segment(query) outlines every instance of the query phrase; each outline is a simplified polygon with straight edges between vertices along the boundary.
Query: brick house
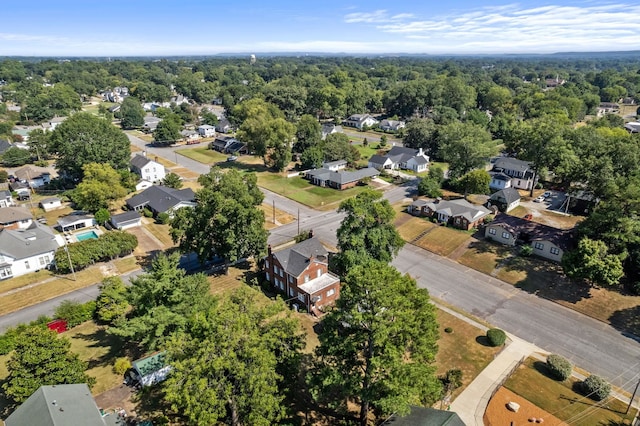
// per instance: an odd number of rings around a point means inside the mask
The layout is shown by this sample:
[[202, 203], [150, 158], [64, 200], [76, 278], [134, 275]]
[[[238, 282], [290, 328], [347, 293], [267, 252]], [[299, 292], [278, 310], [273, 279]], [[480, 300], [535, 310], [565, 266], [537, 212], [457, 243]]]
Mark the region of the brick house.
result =
[[472, 204], [463, 199], [451, 200], [440, 200], [430, 201], [422, 199], [416, 199], [408, 208], [408, 212], [416, 216], [434, 217], [438, 222], [447, 224], [459, 229], [468, 230], [478, 227], [482, 223], [484, 218], [492, 212], [485, 207]]
[[329, 253], [319, 240], [313, 237], [283, 250], [273, 253], [270, 246], [264, 265], [265, 279], [272, 284], [275, 289], [284, 294], [287, 300], [292, 300], [296, 306], [318, 315], [322, 307], [333, 304], [339, 296], [340, 290], [340, 278], [328, 271], [328, 265]]

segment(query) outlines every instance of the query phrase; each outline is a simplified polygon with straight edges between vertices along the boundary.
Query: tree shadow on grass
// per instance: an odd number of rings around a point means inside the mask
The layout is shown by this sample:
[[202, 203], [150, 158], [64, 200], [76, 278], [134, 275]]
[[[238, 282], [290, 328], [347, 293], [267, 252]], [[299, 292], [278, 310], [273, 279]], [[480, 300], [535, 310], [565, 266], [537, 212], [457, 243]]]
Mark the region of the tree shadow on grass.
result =
[[609, 318], [609, 321], [613, 327], [621, 331], [623, 335], [636, 341], [640, 342], [640, 306], [637, 306], [629, 308], [615, 311]]
[[479, 344], [486, 347], [492, 347], [492, 346], [489, 341], [489, 340], [486, 335], [481, 335], [476, 337], [475, 341]]
[[100, 356], [89, 360], [88, 365], [89, 369], [106, 365], [111, 365], [116, 358], [127, 355], [135, 359], [138, 351], [133, 347], [127, 347], [121, 337], [107, 333], [106, 328], [100, 327], [94, 333], [74, 334], [72, 338], [92, 342], [86, 347], [93, 348], [107, 348], [107, 352]]
[[262, 164], [249, 164], [237, 161], [216, 162], [215, 166], [221, 169], [233, 169], [237, 170], [241, 172], [253, 172], [258, 173], [263, 172], [274, 171]]

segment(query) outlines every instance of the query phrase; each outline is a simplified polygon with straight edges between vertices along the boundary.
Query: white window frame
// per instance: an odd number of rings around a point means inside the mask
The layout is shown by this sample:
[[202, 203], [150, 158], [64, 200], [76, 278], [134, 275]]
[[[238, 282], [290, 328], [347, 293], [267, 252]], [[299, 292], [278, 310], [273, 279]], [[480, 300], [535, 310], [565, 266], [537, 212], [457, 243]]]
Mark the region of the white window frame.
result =
[[502, 231], [502, 238], [505, 239], [509, 239], [510, 237], [510, 236], [509, 232], [504, 231], [503, 233]]
[[540, 242], [535, 242], [534, 244], [534, 248], [538, 250], [543, 250], [544, 248], [544, 244]]
[[489, 228], [489, 234], [491, 235], [495, 235], [496, 233], [496, 229], [494, 228]]
[[558, 255], [560, 254], [560, 250], [556, 247], [551, 247], [550, 249], [550, 253], [554, 255]]
[[335, 295], [335, 289], [331, 289], [326, 292], [326, 296], [329, 297], [333, 295], [334, 293]]

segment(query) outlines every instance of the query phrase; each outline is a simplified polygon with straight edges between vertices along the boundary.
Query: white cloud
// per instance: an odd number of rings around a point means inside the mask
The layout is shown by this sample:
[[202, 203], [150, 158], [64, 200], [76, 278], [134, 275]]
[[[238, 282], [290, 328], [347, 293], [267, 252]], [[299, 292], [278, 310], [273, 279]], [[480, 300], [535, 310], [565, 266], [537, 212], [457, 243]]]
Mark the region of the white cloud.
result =
[[450, 53], [534, 52], [552, 52], [567, 49], [571, 50], [618, 49], [623, 50], [640, 48], [640, 27], [637, 23], [637, 18], [640, 14], [640, 5], [620, 3], [600, 4], [590, 3], [590, 6], [571, 6], [553, 5], [526, 7], [515, 4], [485, 7], [422, 20], [411, 14], [396, 13], [391, 15], [385, 10], [379, 10], [372, 13], [351, 13], [345, 17], [345, 22], [369, 24], [380, 32], [390, 35], [395, 34], [405, 39], [430, 41], [421, 51], [429, 53], [437, 46], [448, 46]]

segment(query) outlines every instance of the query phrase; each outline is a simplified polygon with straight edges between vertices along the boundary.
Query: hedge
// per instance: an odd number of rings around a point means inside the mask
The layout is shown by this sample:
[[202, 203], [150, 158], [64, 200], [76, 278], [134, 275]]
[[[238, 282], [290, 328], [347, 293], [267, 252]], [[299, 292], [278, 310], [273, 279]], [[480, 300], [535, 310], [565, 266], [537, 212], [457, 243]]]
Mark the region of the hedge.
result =
[[506, 335], [503, 330], [494, 328], [495, 329], [489, 329], [486, 334], [490, 345], [495, 347], [504, 345], [506, 339]]
[[611, 385], [604, 379], [595, 375], [591, 375], [583, 381], [581, 385], [583, 393], [596, 401], [600, 401], [608, 397], [611, 391]]
[[551, 375], [556, 379], [560, 381], [565, 381], [571, 376], [573, 368], [572, 364], [565, 358], [559, 355], [555, 354], [550, 354], [547, 358], [547, 367]]
[[[111, 260], [115, 258], [129, 254], [134, 250], [138, 243], [137, 239], [135, 236], [123, 231], [111, 231], [101, 236], [97, 239], [91, 239], [60, 247], [55, 254], [55, 262], [57, 270], [63, 273], [67, 273], [71, 272], [69, 261], [70, 256], [75, 271], [83, 269], [97, 262]], [[68, 256], [66, 251], [68, 247]]]

